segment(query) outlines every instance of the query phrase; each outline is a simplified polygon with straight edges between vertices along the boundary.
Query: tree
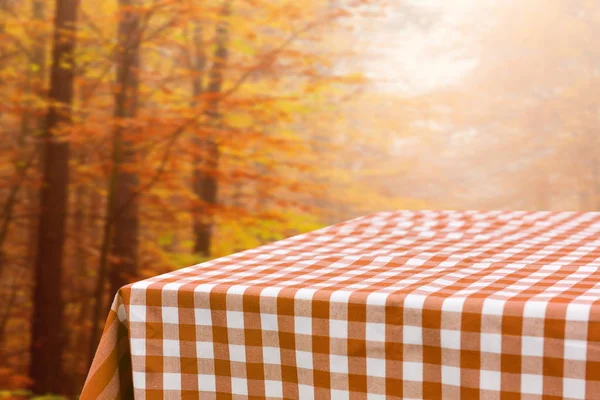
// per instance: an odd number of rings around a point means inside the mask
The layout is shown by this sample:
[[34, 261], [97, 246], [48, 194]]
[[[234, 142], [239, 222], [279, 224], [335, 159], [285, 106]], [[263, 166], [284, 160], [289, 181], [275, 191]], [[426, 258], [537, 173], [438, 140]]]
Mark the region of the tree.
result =
[[[201, 21], [192, 21], [191, 47], [188, 51], [188, 62], [189, 66], [192, 71], [192, 97], [191, 106], [196, 109], [204, 92], [203, 74], [206, 66], [205, 45], [203, 38], [203, 30]], [[202, 236], [206, 236], [204, 218], [199, 207], [193, 207], [192, 211], [193, 219], [193, 228], [194, 242], [193, 251], [195, 254], [206, 253], [209, 247], [204, 243], [207, 240]], [[192, 191], [199, 200], [202, 196], [203, 186], [204, 181], [201, 169], [203, 159], [199, 151], [193, 155], [192, 164], [193, 162]], [[202, 149], [203, 140], [198, 132], [194, 132], [191, 141], [192, 145], [198, 150]]]
[[206, 90], [206, 124], [209, 131], [208, 136], [200, 140], [200, 149], [203, 158], [196, 160], [202, 164], [195, 167], [194, 180], [194, 192], [198, 197], [203, 205], [194, 222], [194, 252], [206, 257], [210, 256], [211, 240], [213, 227], [212, 214], [217, 201], [218, 184], [216, 175], [218, 171], [219, 161], [219, 147], [215, 132], [221, 128], [221, 114], [219, 109], [220, 99], [229, 52], [228, 48], [229, 26], [228, 18], [231, 14], [232, 0], [224, 0], [217, 25], [215, 38], [216, 44]]
[[40, 198], [40, 210], [37, 252], [34, 275], [34, 303], [32, 326], [30, 376], [34, 383], [33, 389], [34, 393], [61, 392], [63, 334], [63, 304], [61, 294], [61, 285], [65, 236], [65, 229], [68, 200], [69, 158], [69, 143], [60, 137], [62, 132], [69, 125], [73, 98], [74, 76], [73, 68], [76, 33], [77, 0], [56, 0], [53, 44], [48, 113], [42, 141], [43, 154], [42, 159], [43, 174]]
[[136, 0], [119, 0], [119, 19], [115, 91], [112, 142], [112, 169], [110, 174], [100, 261], [95, 293], [96, 301], [92, 324], [92, 333], [90, 342], [89, 363], [91, 363], [98, 340], [99, 328], [103, 316], [108, 308], [105, 299], [105, 279], [108, 274], [110, 286], [109, 298], [110, 302], [120, 287], [130, 282], [137, 273], [137, 262], [139, 222], [138, 206], [139, 202], [138, 175], [129, 169], [136, 159], [134, 142], [130, 139], [133, 127], [132, 120], [136, 116], [138, 108], [138, 76], [140, 65], [140, 48], [142, 37], [142, 31], [140, 25], [140, 10]]
[[136, 173], [129, 170], [136, 160], [135, 145], [131, 138], [131, 133], [136, 130], [131, 122], [136, 116], [139, 102], [138, 95], [140, 60], [141, 31], [139, 10], [135, 8], [136, 0], [120, 0], [121, 18], [119, 24], [119, 37], [116, 92], [115, 99], [115, 122], [113, 162], [115, 166], [114, 175], [114, 193], [109, 193], [109, 196], [114, 196], [114, 208], [110, 214], [114, 225], [112, 239], [112, 260], [110, 270], [110, 297], [114, 296], [120, 287], [132, 281], [137, 273], [139, 218], [139, 195], [138, 191], [139, 179]]

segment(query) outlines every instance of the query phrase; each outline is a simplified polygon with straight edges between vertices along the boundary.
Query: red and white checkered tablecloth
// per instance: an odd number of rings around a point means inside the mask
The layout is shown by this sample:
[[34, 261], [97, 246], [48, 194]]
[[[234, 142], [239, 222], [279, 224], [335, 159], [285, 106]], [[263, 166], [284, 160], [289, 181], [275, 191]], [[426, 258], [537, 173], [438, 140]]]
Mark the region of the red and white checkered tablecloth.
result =
[[600, 399], [600, 213], [401, 211], [374, 214], [126, 286], [117, 294], [81, 399], [341, 399]]

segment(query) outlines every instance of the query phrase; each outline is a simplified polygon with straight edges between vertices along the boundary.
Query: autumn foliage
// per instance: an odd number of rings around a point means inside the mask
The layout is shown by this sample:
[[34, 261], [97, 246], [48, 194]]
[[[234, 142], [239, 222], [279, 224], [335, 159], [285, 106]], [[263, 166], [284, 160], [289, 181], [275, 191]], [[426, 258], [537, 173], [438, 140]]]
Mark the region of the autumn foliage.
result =
[[[333, 127], [339, 118], [339, 105], [353, 97], [366, 82], [357, 69], [340, 72], [336, 63], [352, 55], [352, 47], [329, 40], [348, 28], [348, 19], [365, 9], [366, 1], [340, 5], [329, 1], [206, 0], [24, 1], [0, 0], [0, 94], [0, 161], [0, 390], [32, 389], [34, 393], [73, 395], [79, 392], [95, 349], [112, 296], [120, 285], [309, 230], [362, 211], [351, 197], [344, 202], [324, 189], [347, 168], [342, 156], [330, 156], [343, 148], [331, 127], [323, 130], [325, 121]], [[353, 180], [346, 174], [341, 187], [351, 189]]]

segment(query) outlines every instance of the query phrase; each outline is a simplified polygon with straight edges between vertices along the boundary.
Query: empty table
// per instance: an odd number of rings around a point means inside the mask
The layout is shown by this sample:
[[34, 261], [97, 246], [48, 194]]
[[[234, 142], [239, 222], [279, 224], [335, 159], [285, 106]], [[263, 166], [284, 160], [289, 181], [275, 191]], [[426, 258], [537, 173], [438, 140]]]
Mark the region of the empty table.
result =
[[116, 296], [81, 399], [134, 398], [138, 400], [167, 399], [429, 399], [448, 398], [487, 399], [594, 398], [600, 395], [600, 222], [599, 213], [407, 211], [377, 213], [125, 286]]

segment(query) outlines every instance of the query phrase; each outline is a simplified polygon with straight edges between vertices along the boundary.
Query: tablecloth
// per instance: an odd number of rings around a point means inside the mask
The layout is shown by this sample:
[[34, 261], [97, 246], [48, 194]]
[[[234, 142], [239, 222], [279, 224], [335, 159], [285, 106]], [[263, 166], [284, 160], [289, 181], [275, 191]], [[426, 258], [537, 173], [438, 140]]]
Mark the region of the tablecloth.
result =
[[397, 211], [377, 213], [128, 285], [116, 296], [81, 399], [370, 399], [600, 399], [600, 214], [568, 212]]

